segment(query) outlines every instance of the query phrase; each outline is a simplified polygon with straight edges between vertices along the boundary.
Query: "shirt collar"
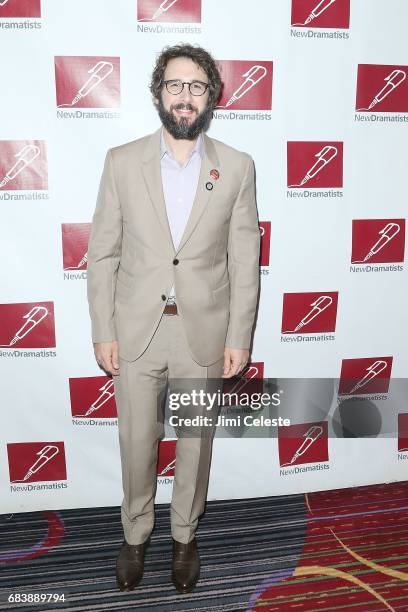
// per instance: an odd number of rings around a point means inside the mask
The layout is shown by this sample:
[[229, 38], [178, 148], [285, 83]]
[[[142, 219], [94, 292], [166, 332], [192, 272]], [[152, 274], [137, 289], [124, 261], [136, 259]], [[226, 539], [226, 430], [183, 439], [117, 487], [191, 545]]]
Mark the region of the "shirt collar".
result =
[[[195, 152], [202, 158], [204, 149], [204, 139], [201, 131], [197, 139], [194, 147], [187, 161], [186, 166]], [[164, 131], [162, 127], [161, 131], [160, 146], [160, 158], [161, 160], [166, 153], [173, 159], [173, 156], [167, 147], [164, 137]]]

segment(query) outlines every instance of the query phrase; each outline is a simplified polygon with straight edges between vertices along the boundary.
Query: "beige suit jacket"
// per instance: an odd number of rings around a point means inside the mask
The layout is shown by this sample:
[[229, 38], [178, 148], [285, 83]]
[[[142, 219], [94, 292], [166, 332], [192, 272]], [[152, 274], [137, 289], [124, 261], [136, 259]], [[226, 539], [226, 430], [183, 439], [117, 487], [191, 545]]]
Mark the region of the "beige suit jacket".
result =
[[[108, 150], [106, 157], [93, 219], [88, 254], [87, 291], [94, 343], [118, 340], [120, 358], [133, 362], [145, 351], [160, 321], [171, 287], [174, 282], [178, 307], [193, 359], [201, 365], [207, 366], [222, 358], [225, 346], [233, 348], [249, 348], [257, 303], [259, 283], [260, 234], [256, 207], [253, 162], [250, 156], [204, 134], [204, 151], [196, 195], [184, 233], [176, 250], [173, 245], [162, 188], [160, 156], [160, 128], [152, 134]], [[209, 175], [212, 169], [218, 170], [220, 177], [216, 181]], [[209, 182], [214, 188], [206, 188]]]

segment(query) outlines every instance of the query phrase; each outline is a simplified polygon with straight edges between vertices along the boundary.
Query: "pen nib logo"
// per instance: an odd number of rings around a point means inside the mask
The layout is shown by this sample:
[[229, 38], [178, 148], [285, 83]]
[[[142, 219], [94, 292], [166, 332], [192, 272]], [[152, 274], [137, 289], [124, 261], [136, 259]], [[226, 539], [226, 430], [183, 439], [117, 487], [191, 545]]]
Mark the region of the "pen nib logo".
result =
[[158, 475], [159, 476], [163, 476], [169, 472], [169, 471], [174, 470], [176, 461], [176, 459], [174, 459], [166, 465], [160, 472]]
[[241, 84], [233, 93], [225, 105], [220, 105], [215, 108], [229, 108], [235, 102], [244, 96], [267, 75], [267, 70], [264, 66], [258, 65], [253, 65], [250, 69], [243, 73], [244, 80]]
[[72, 415], [78, 417], [87, 417], [98, 410], [107, 403], [110, 399], [114, 397], [114, 383], [112, 379], [109, 379], [106, 383], [99, 388], [100, 393], [93, 403], [89, 406], [84, 414], [76, 415]]
[[319, 315], [329, 307], [333, 302], [332, 296], [322, 295], [310, 304], [312, 307], [309, 311], [301, 320], [296, 326], [293, 330], [285, 330], [281, 333], [293, 333], [298, 331], [309, 324], [313, 319]]
[[337, 0], [321, 0], [312, 10], [309, 14], [306, 19], [303, 23], [293, 23], [292, 26], [303, 26], [308, 25], [328, 9]]
[[386, 361], [381, 360], [377, 360], [366, 368], [367, 374], [358, 381], [352, 388], [348, 393], [351, 394], [364, 387], [372, 380], [378, 376], [388, 365]]
[[229, 404], [231, 401], [231, 396], [235, 394], [238, 396], [251, 382], [258, 377], [259, 373], [259, 367], [252, 365], [246, 369], [242, 373], [237, 376], [238, 380], [228, 391], [227, 395], [226, 400], [229, 400]]
[[49, 313], [47, 308], [40, 306], [36, 306], [31, 309], [27, 314], [23, 315], [22, 319], [26, 319], [26, 321], [15, 334], [9, 344], [1, 344], [0, 347], [10, 347], [15, 345], [19, 341], [27, 335], [40, 323], [46, 318]]
[[87, 262], [88, 255], [87, 251], [83, 256], [79, 262], [76, 266], [68, 266], [64, 269], [67, 270], [74, 270], [82, 268]]
[[289, 462], [281, 464], [281, 468], [295, 464], [300, 457], [306, 453], [309, 449], [316, 441], [319, 438], [323, 435], [323, 426], [312, 426], [303, 434], [304, 440], [295, 451], [292, 456]]
[[91, 75], [83, 85], [79, 89], [70, 103], [60, 104], [57, 107], [74, 107], [79, 101], [87, 96], [96, 88], [113, 72], [114, 68], [112, 62], [99, 61], [90, 69], [86, 72]]
[[10, 482], [15, 483], [25, 482], [31, 478], [35, 474], [41, 470], [51, 459], [59, 453], [58, 446], [48, 445], [39, 450], [36, 454], [39, 458], [33, 463], [26, 473], [22, 479], [17, 479]]
[[317, 160], [307, 171], [300, 183], [288, 185], [289, 188], [298, 187], [302, 187], [319, 173], [337, 156], [338, 152], [337, 147], [331, 145], [327, 145], [322, 148], [315, 156]]
[[164, 0], [153, 14], [151, 18], [147, 18], [139, 19], [140, 22], [147, 21], [154, 21], [158, 19], [168, 11], [178, 0]]
[[25, 145], [21, 150], [14, 155], [18, 161], [7, 171], [5, 176], [0, 182], [0, 188], [4, 187], [21, 173], [27, 166], [31, 165], [34, 161], [40, 154], [40, 148], [35, 145]]
[[381, 90], [377, 92], [368, 107], [357, 108], [357, 112], [364, 111], [370, 111], [378, 104], [388, 96], [392, 93], [405, 81], [406, 77], [406, 72], [399, 69], [395, 69], [383, 79], [386, 83]]
[[375, 255], [391, 242], [400, 231], [401, 228], [399, 224], [391, 222], [387, 224], [379, 231], [380, 237], [370, 248], [368, 252], [362, 260], [352, 260], [352, 263], [366, 263]]

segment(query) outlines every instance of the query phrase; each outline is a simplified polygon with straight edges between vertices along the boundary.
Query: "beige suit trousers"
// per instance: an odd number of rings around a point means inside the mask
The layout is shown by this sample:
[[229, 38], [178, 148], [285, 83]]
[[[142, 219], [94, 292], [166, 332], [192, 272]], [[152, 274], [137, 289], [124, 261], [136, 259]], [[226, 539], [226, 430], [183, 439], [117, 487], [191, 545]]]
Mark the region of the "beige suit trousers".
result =
[[[148, 538], [154, 527], [154, 504], [157, 482], [157, 460], [158, 442], [164, 435], [163, 423], [158, 416], [158, 411], [164, 403], [168, 387], [170, 393], [178, 392], [177, 385], [182, 385], [184, 391], [189, 379], [193, 379], [195, 390], [198, 382], [205, 391], [222, 391], [223, 358], [208, 366], [202, 366], [192, 359], [180, 315], [162, 315], [160, 322], [148, 346], [141, 356], [134, 361], [119, 360], [120, 374], [114, 378], [116, 404], [117, 404], [123, 490], [124, 496], [121, 508], [121, 516], [125, 539], [130, 544], [140, 544]], [[213, 439], [216, 427], [204, 427], [205, 432], [183, 435], [182, 431], [177, 430], [176, 459], [170, 514], [172, 538], [180, 542], [187, 543], [193, 539], [200, 516], [204, 511], [207, 494]]]

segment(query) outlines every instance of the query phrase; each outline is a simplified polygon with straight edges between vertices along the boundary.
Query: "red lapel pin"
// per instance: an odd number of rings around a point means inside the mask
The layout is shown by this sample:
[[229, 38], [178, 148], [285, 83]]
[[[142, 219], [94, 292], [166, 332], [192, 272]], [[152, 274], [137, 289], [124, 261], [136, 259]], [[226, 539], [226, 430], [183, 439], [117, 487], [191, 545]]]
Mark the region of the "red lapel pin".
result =
[[219, 171], [215, 169], [213, 169], [210, 171], [210, 175], [214, 180], [218, 180], [219, 176]]

